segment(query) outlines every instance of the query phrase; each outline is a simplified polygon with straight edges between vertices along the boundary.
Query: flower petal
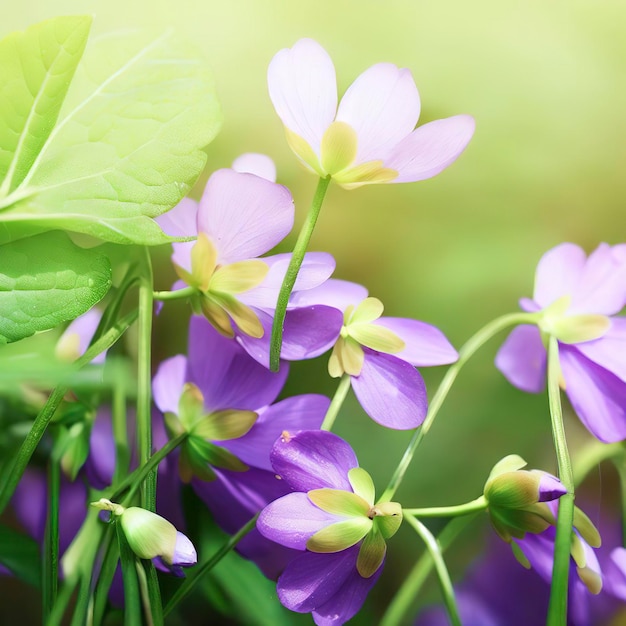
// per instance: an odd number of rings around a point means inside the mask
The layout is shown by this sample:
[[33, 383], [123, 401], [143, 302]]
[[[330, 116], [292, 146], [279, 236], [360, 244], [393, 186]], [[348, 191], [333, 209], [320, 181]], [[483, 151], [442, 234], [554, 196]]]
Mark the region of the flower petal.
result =
[[287, 48], [279, 51], [272, 60], [268, 69], [268, 82], [269, 94], [276, 111], [285, 126], [305, 140], [319, 157], [321, 140], [326, 129], [334, 119], [337, 106], [337, 91], [334, 65], [328, 53], [314, 40], [305, 38], [298, 41], [291, 49]]
[[[291, 253], [286, 253], [269, 256], [262, 259], [270, 268], [268, 273], [263, 282], [256, 288], [240, 296], [241, 301], [250, 306], [266, 309], [275, 309], [279, 292], [291, 258]], [[292, 298], [301, 290], [309, 290], [325, 283], [335, 269], [335, 260], [330, 254], [322, 252], [307, 252], [305, 256], [296, 281]], [[318, 301], [310, 304], [320, 304]]]
[[352, 377], [352, 385], [354, 392], [366, 413], [376, 422], [386, 427], [401, 430], [416, 428], [423, 422], [427, 411], [427, 398], [425, 384], [420, 374], [408, 363], [394, 356], [377, 353], [364, 348], [365, 359], [359, 376]]
[[[283, 342], [281, 350], [281, 358], [288, 361], [295, 361], [313, 358], [322, 354], [332, 347], [340, 333], [343, 317], [339, 310], [324, 306], [312, 306], [304, 308], [289, 309], [286, 314], [283, 332]], [[272, 316], [262, 311], [256, 310], [264, 329], [263, 337], [257, 339], [238, 333], [237, 338], [246, 351], [256, 360], [265, 366], [269, 368], [269, 356], [272, 321]]]
[[372, 323], [387, 328], [393, 332], [405, 342], [405, 348], [401, 351], [393, 354], [398, 358], [408, 362], [414, 366], [433, 366], [454, 363], [458, 358], [458, 354], [442, 332], [434, 326], [417, 320], [402, 318], [383, 317]]
[[545, 386], [546, 364], [546, 351], [541, 340], [540, 332], [535, 326], [527, 325], [521, 325], [513, 329], [496, 355], [495, 364], [510, 383], [525, 391], [538, 394]]
[[272, 502], [263, 509], [257, 521], [257, 528], [263, 536], [284, 546], [299, 550], [305, 550], [309, 539], [315, 534], [326, 527], [342, 520], [339, 516], [327, 512], [314, 505], [309, 499], [306, 493], [299, 492], [286, 495]]
[[535, 274], [534, 299], [542, 308], [547, 306], [562, 296], [574, 294], [585, 266], [586, 258], [584, 251], [577, 245], [569, 243], [563, 243], [545, 253], [539, 261]]
[[343, 584], [349, 579], [360, 578], [356, 569], [356, 561], [358, 553], [358, 546], [337, 553], [325, 554], [306, 552], [292, 561], [278, 580], [277, 593], [281, 603], [292, 611], [304, 613], [313, 611], [335, 597]]
[[245, 463], [251, 466], [273, 471], [270, 461], [270, 452], [274, 444], [283, 431], [312, 430], [319, 429], [331, 401], [325, 396], [314, 394], [307, 394], [288, 398], [272, 405], [261, 412], [255, 424], [245, 436], [235, 440], [225, 441], [221, 445], [228, 449]]
[[612, 315], [619, 312], [626, 302], [626, 244], [611, 247], [604, 242], [588, 256], [575, 291], [572, 295], [570, 313], [595, 313], [607, 315]]
[[265, 179], [271, 182], [276, 182], [276, 167], [274, 162], [268, 155], [257, 153], [244, 153], [235, 159], [232, 164], [232, 169], [237, 172], [242, 173], [249, 173]]
[[291, 194], [287, 188], [251, 174], [237, 172], [227, 169], [222, 169], [214, 173], [208, 181], [198, 209], [198, 231], [206, 233], [213, 241], [218, 251], [218, 264], [224, 264], [256, 257], [266, 252], [282, 240], [292, 229], [294, 217], [294, 206]]
[[180, 202], [169, 211], [158, 216], [155, 219], [163, 231], [168, 235], [174, 237], [195, 237], [197, 234], [197, 223], [198, 203], [190, 198], [183, 198]]
[[153, 379], [152, 386], [154, 401], [156, 405], [162, 413], [170, 412], [178, 415], [179, 403], [187, 376], [187, 358], [183, 355], [178, 355], [165, 360], [161, 363]]
[[615, 442], [626, 439], [626, 384], [610, 372], [589, 360], [573, 347], [560, 345], [560, 362], [568, 398], [582, 422], [593, 435], [603, 442]]
[[336, 308], [342, 311], [346, 310], [348, 306], [356, 306], [368, 296], [368, 292], [366, 288], [359, 284], [347, 281], [336, 279], [329, 279], [321, 285], [315, 288], [293, 294], [292, 299], [293, 306], [307, 306], [317, 304], [322, 304]]
[[189, 329], [188, 366], [188, 382], [195, 383], [203, 394], [207, 411], [226, 409], [255, 410], [269, 404], [274, 401], [282, 388], [288, 373], [288, 366], [283, 366], [278, 373], [272, 373], [249, 356], [243, 348], [235, 341], [222, 336], [203, 317], [192, 316]]
[[285, 433], [275, 443], [269, 456], [275, 472], [295, 490], [304, 492], [325, 487], [353, 491], [348, 478], [348, 470], [359, 466], [356, 456], [349, 444], [335, 434], [325, 431], [316, 431], [306, 430], [294, 434], [289, 432]]
[[605, 335], [601, 338], [594, 341], [585, 342], [576, 345], [576, 349], [590, 360], [619, 377], [622, 381], [626, 382], [626, 359], [623, 358], [626, 353], [626, 319], [615, 317], [611, 319], [611, 326]]
[[399, 172], [398, 177], [392, 180], [393, 183], [408, 182], [413, 182], [430, 178], [438, 174], [455, 161], [468, 144], [474, 132], [475, 124], [474, 119], [468, 115], [459, 115], [434, 121], [419, 127], [395, 146], [384, 162], [384, 166]]
[[379, 63], [364, 71], [347, 90], [339, 105], [336, 120], [348, 123], [356, 132], [358, 137], [358, 148], [355, 163], [383, 159], [397, 143], [412, 132], [418, 121], [420, 110], [420, 101], [418, 92], [410, 70], [398, 67], [390, 63]]

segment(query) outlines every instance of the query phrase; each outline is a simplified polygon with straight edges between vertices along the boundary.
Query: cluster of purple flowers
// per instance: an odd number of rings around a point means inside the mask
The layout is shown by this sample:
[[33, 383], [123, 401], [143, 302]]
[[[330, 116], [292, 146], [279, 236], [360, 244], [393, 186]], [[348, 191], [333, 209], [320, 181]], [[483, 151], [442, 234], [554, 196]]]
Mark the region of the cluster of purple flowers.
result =
[[[288, 189], [276, 183], [276, 170], [268, 156], [249, 154], [211, 175], [199, 203], [187, 199], [157, 220], [166, 234], [195, 240], [173, 244], [172, 262], [179, 278], [172, 291], [183, 290], [192, 307], [187, 354], [169, 357], [159, 365], [153, 380], [155, 447], [180, 436], [180, 445], [159, 466], [157, 514], [103, 500], [99, 506], [117, 516], [135, 553], [178, 575], [197, 560], [194, 547], [176, 527], [185, 528], [178, 496], [182, 483], [189, 484], [226, 533], [235, 533], [257, 514], [257, 526], [238, 543], [237, 550], [277, 582], [278, 598], [290, 610], [311, 614], [319, 626], [341, 625], [355, 615], [383, 570], [387, 540], [394, 536], [404, 516], [399, 503], [375, 499], [374, 483], [347, 442], [322, 428], [331, 403], [324, 395], [308, 394], [280, 399], [292, 362], [329, 354], [328, 374], [348, 381], [365, 413], [380, 425], [399, 430], [415, 429], [424, 422], [428, 409], [426, 387], [417, 367], [453, 364], [459, 355], [440, 330], [422, 321], [383, 316], [384, 305], [361, 285], [332, 278], [336, 262], [327, 252], [306, 253], [286, 310], [279, 372], [269, 370], [271, 329], [278, 296], [292, 255], [265, 255], [288, 235], [294, 223], [294, 202]], [[277, 54], [269, 67], [269, 92], [293, 150], [308, 169], [347, 188], [368, 184], [417, 181], [436, 175], [456, 159], [472, 137], [474, 121], [464, 114], [415, 128], [419, 114], [419, 96], [409, 70], [378, 63], [359, 76], [337, 106], [335, 71], [329, 56], [316, 42], [306, 39]], [[622, 352], [626, 326], [617, 315], [626, 302], [626, 246], [601, 246], [587, 259], [579, 247], [565, 243], [546, 254], [539, 264], [533, 300], [523, 299], [522, 309], [537, 314], [536, 324], [516, 327], [497, 355], [496, 364], [512, 383], [527, 391], [541, 391], [546, 371], [546, 336], [558, 338], [562, 386], [588, 429], [603, 442], [626, 439], [626, 367]], [[550, 579], [558, 500], [566, 491], [556, 478], [545, 473], [519, 472], [521, 465], [490, 477], [484, 494], [495, 529], [543, 578]], [[101, 409], [90, 427], [90, 447], [82, 473], [95, 490], [112, 484], [116, 453], [109, 411]], [[591, 545], [598, 542], [579, 512], [571, 563], [580, 577], [571, 583], [599, 593], [603, 575]], [[92, 313], [70, 327], [58, 350], [67, 356], [83, 353], [100, 318]], [[19, 517], [39, 537], [44, 512], [32, 506], [31, 475], [22, 482], [13, 501]], [[617, 597], [626, 598], [626, 558], [623, 547], [612, 554], [610, 591]], [[73, 490], [80, 508], [87, 499], [82, 483], [63, 484], [64, 499]], [[502, 619], [481, 605], [483, 626]], [[62, 528], [64, 550], [78, 528]]]

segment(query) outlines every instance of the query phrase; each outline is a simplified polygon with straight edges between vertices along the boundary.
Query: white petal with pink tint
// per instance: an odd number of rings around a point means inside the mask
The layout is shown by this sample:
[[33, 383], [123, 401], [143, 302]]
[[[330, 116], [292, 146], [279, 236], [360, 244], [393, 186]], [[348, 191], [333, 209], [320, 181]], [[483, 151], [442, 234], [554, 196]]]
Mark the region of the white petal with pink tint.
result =
[[287, 188], [251, 174], [239, 173], [229, 169], [223, 169], [217, 171], [210, 177], [201, 200], [198, 213], [198, 231], [206, 233], [216, 246], [218, 253], [218, 264], [225, 264], [256, 257], [266, 252], [282, 240], [292, 228], [294, 216], [294, 206], [291, 194]]
[[301, 39], [291, 48], [280, 50], [273, 58], [268, 69], [268, 84], [270, 97], [277, 113], [286, 127], [304, 139], [319, 157], [322, 136], [335, 117], [337, 105], [337, 93], [335, 69], [330, 56], [318, 43], [310, 39]]
[[391, 181], [395, 183], [420, 181], [435, 176], [455, 161], [468, 144], [474, 132], [475, 126], [474, 119], [468, 115], [459, 115], [434, 121], [419, 127], [397, 144], [384, 160], [384, 166], [399, 172], [398, 177]]
[[268, 155], [257, 153], [244, 153], [234, 160], [232, 164], [232, 169], [240, 173], [250, 173], [272, 182], [276, 182], [276, 167], [274, 162]]
[[571, 295], [575, 292], [585, 265], [586, 259], [585, 253], [579, 246], [569, 243], [563, 243], [545, 253], [540, 260], [537, 267], [535, 277], [534, 299], [541, 308], [545, 307], [564, 295]]
[[380, 63], [371, 67], [361, 74], [347, 90], [340, 103], [336, 119], [347, 123], [356, 131], [358, 139], [356, 163], [383, 159], [398, 142], [413, 131], [418, 120], [420, 111], [420, 102], [419, 95], [410, 71], [388, 63]]

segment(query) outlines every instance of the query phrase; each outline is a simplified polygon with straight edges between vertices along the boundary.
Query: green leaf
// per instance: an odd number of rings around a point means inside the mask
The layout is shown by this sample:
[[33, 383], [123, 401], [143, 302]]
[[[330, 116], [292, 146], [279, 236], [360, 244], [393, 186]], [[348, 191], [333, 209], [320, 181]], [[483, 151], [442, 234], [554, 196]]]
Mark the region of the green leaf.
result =
[[92, 20], [89, 16], [56, 17], [32, 26], [23, 32], [15, 32], [0, 41], [0, 91], [3, 96], [0, 100], [0, 176], [3, 180], [0, 190], [2, 197], [14, 190], [23, 180], [49, 136], [56, 122], [68, 89], [84, 50]]
[[0, 270], [0, 343], [13, 342], [41, 331], [50, 329], [63, 322], [76, 318], [97, 303], [107, 292], [111, 284], [111, 269], [109, 260], [95, 248], [85, 249], [78, 247], [62, 232], [50, 232], [0, 246], [0, 256], [2, 263]]
[[[192, 46], [170, 33], [151, 39], [126, 33], [102, 37], [88, 45], [57, 119], [52, 115], [49, 121], [53, 126], [42, 145], [32, 144], [39, 149], [37, 157], [28, 161], [29, 171], [20, 173], [19, 184], [0, 200], [0, 242], [55, 228], [72, 230], [119, 243], [157, 244], [171, 241], [152, 219], [173, 207], [186, 195], [205, 164], [206, 156], [202, 148], [212, 140], [221, 125], [221, 114], [211, 74]], [[42, 52], [31, 44], [23, 53], [38, 59]], [[51, 21], [37, 25], [44, 34], [57, 22]], [[23, 81], [31, 80], [29, 70]], [[0, 152], [8, 148], [0, 144]]]
[[40, 571], [41, 565], [41, 561], [38, 544], [31, 538], [3, 525], [0, 525], [0, 563], [5, 566], [16, 576], [22, 580], [36, 587], [40, 586], [41, 576]]

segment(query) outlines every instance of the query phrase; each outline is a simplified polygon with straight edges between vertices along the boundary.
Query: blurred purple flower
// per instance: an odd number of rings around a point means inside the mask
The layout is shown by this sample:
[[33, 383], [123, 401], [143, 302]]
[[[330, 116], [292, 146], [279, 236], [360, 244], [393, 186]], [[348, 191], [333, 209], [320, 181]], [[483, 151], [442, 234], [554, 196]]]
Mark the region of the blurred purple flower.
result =
[[[73, 361], [84, 354], [89, 346], [102, 317], [102, 313], [99, 309], [94, 307], [72, 321], [58, 340], [55, 351], [58, 357], [64, 360]], [[100, 364], [104, 363], [106, 356], [106, 350], [95, 357], [91, 362], [94, 364]]]
[[359, 611], [368, 593], [382, 571], [386, 549], [384, 541], [395, 533], [402, 520], [401, 506], [392, 502], [374, 504], [374, 486], [368, 474], [358, 466], [358, 461], [350, 446], [338, 436], [326, 431], [301, 431], [294, 434], [285, 432], [274, 445], [271, 457], [273, 469], [293, 491], [269, 504], [261, 513], [256, 525], [262, 536], [301, 553], [289, 563], [277, 582], [277, 594], [282, 604], [295, 612], [312, 613], [315, 623], [321, 626], [343, 624]]
[[333, 351], [329, 363], [329, 373], [336, 378], [347, 372], [351, 377], [351, 385], [364, 410], [372, 419], [386, 427], [403, 430], [415, 428], [423, 422], [427, 411], [427, 396], [424, 381], [415, 367], [448, 364], [457, 360], [458, 354], [440, 330], [424, 322], [404, 318], [382, 317], [383, 305], [379, 300], [367, 297], [367, 291], [363, 286], [345, 281], [330, 279], [319, 287], [294, 294], [294, 305], [306, 305], [316, 302], [332, 306], [343, 312], [343, 324], [335, 336]]
[[626, 303], [626, 244], [611, 246], [602, 243], [587, 259], [582, 248], [566, 242], [544, 254], [537, 267], [533, 300], [522, 298], [519, 305], [526, 311], [540, 313], [539, 325], [520, 325], [512, 331], [496, 356], [496, 365], [510, 382], [524, 391], [539, 392], [544, 388], [546, 372], [546, 352], [543, 335], [550, 334], [559, 339], [559, 355], [562, 378], [561, 384], [577, 414], [590, 432], [604, 443], [626, 439], [626, 361], [623, 357], [626, 338], [626, 319], [616, 316]]
[[411, 72], [389, 63], [378, 63], [362, 73], [348, 89], [337, 108], [337, 89], [334, 65], [326, 51], [312, 39], [300, 39], [293, 47], [280, 50], [271, 61], [268, 71], [269, 94], [278, 115], [284, 124], [289, 145], [306, 167], [323, 177], [330, 175], [341, 185], [349, 188], [365, 184], [393, 182], [413, 182], [433, 177], [455, 161], [471, 139], [475, 125], [473, 118], [467, 115], [460, 115], [428, 123], [415, 129], [420, 113], [420, 100]]

